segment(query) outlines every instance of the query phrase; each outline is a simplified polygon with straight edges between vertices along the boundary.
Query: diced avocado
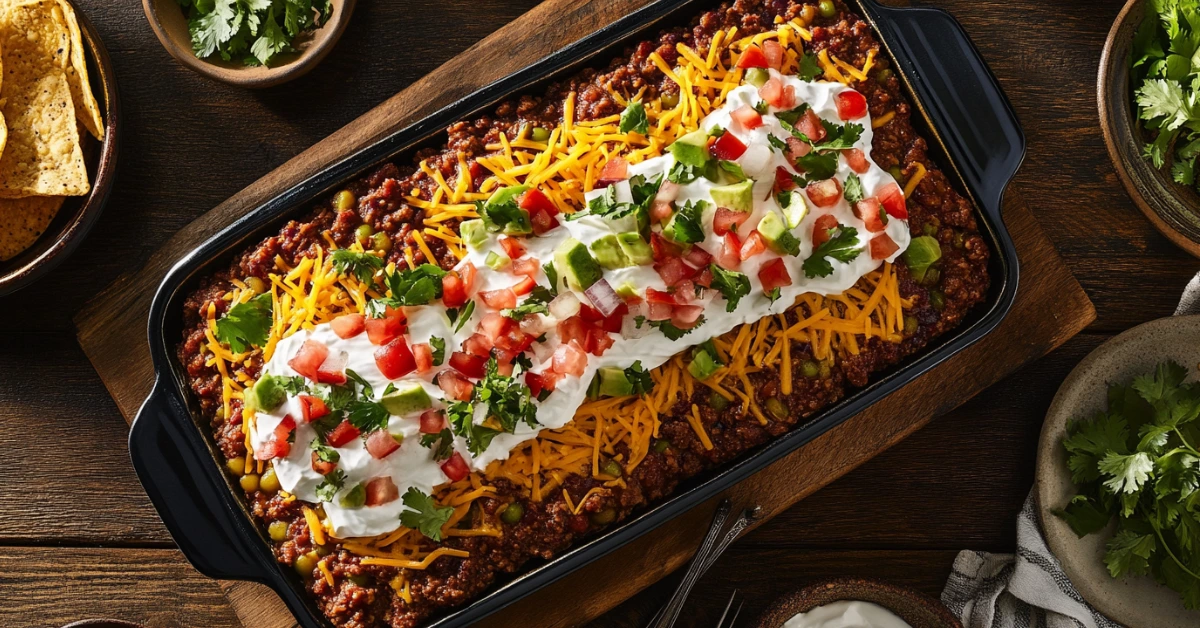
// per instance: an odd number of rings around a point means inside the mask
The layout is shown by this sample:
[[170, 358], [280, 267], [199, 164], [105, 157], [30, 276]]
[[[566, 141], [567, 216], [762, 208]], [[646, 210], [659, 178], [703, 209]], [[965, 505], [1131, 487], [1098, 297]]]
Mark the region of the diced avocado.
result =
[[934, 237], [923, 235], [912, 239], [908, 247], [902, 255], [904, 260], [908, 267], [913, 278], [919, 282], [923, 281], [930, 267], [943, 257], [939, 242]]
[[278, 378], [268, 374], [263, 374], [249, 391], [244, 395], [244, 402], [246, 407], [257, 412], [269, 412], [280, 406], [286, 400], [286, 394]]
[[712, 187], [711, 192], [713, 200], [717, 206], [740, 212], [751, 212], [753, 208], [753, 180], [748, 179], [738, 183]]
[[529, 185], [515, 185], [498, 189], [490, 196], [486, 202], [486, 206], [492, 206], [501, 205], [515, 198], [529, 189]]
[[744, 76], [745, 82], [756, 87], [762, 87], [770, 78], [769, 72], [765, 69], [761, 68], [750, 68], [745, 71]]
[[380, 402], [390, 414], [401, 416], [410, 414], [430, 408], [432, 404], [432, 400], [422, 385], [416, 383], [406, 384], [383, 396]]
[[628, 259], [623, 252], [616, 234], [607, 234], [592, 242], [591, 247], [592, 254], [597, 263], [602, 267], [609, 270], [623, 268], [631, 265]]
[[617, 294], [624, 299], [629, 299], [641, 296], [638, 291], [637, 287], [632, 282], [625, 282], [615, 289]]
[[561, 243], [554, 255], [556, 268], [566, 279], [569, 286], [577, 290], [585, 290], [602, 277], [603, 272], [600, 266], [589, 252], [587, 246], [572, 237]]
[[797, 227], [806, 216], [808, 212], [808, 206], [803, 193], [798, 190], [794, 190], [789, 192], [783, 192], [778, 195], [777, 200], [783, 212], [786, 224], [788, 229], [793, 229]]
[[619, 397], [631, 395], [633, 391], [633, 385], [621, 367], [601, 367], [598, 371], [598, 375], [599, 385], [598, 392], [600, 396], [613, 397]]
[[485, 264], [491, 269], [499, 271], [508, 267], [511, 262], [511, 258], [506, 255], [497, 253], [490, 250], [485, 258]]
[[352, 488], [344, 492], [339, 498], [339, 505], [344, 508], [357, 508], [361, 507], [365, 504], [366, 492], [364, 483], [359, 483]]
[[487, 228], [492, 231], [501, 231], [507, 235], [523, 235], [532, 233], [532, 225], [528, 211], [515, 206], [515, 198], [529, 188], [525, 184], [502, 188], [494, 192], [482, 206], [481, 216]]
[[486, 241], [488, 236], [485, 224], [481, 219], [466, 220], [460, 224], [460, 234], [465, 244], [470, 248], [478, 251]]
[[711, 158], [708, 149], [708, 134], [704, 131], [699, 129], [682, 136], [668, 147], [675, 160], [688, 166], [700, 167], [705, 165]]
[[707, 350], [701, 349], [695, 352], [692, 360], [688, 367], [689, 372], [696, 380], [703, 380], [710, 377], [719, 370], [722, 366]]
[[782, 255], [798, 255], [800, 250], [800, 242], [787, 228], [784, 222], [775, 211], [768, 211], [760, 221], [757, 229], [772, 250]]
[[618, 234], [617, 238], [620, 246], [623, 252], [628, 259], [631, 265], [647, 265], [653, 262], [653, 251], [649, 244], [643, 239], [639, 233], [632, 232]]

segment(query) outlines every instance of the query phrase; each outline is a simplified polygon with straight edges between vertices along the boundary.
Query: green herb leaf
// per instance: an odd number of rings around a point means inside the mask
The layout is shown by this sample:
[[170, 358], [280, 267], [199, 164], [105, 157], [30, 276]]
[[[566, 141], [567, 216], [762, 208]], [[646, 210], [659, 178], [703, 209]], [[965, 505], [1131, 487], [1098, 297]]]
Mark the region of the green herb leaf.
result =
[[805, 81], [813, 81], [819, 76], [823, 74], [823, 70], [816, 60], [815, 55], [806, 54], [802, 52], [799, 59], [799, 67], [797, 75], [801, 79]]
[[320, 438], [316, 438], [311, 441], [309, 448], [315, 452], [318, 459], [324, 462], [331, 463], [336, 463], [340, 461], [340, 455], [334, 448], [327, 446], [322, 443]]
[[865, 193], [860, 178], [854, 173], [850, 173], [845, 181], [844, 192], [844, 196], [848, 203], [853, 204], [862, 201], [865, 197]]
[[234, 305], [216, 323], [216, 339], [228, 345], [234, 353], [242, 353], [250, 346], [263, 346], [267, 341], [272, 321], [273, 307], [271, 294], [267, 292], [256, 296], [245, 302]]
[[621, 133], [635, 132], [644, 135], [648, 134], [648, 121], [644, 106], [640, 101], [634, 100], [629, 102], [625, 110], [620, 116], [619, 129]]
[[353, 275], [364, 283], [372, 284], [375, 273], [384, 268], [385, 262], [383, 258], [371, 253], [351, 251], [347, 249], [338, 249], [333, 252], [331, 258], [333, 267], [339, 274], [344, 276]]
[[711, 287], [719, 291], [727, 302], [726, 308], [727, 312], [732, 312], [736, 309], [742, 298], [750, 293], [751, 285], [747, 276], [740, 272], [726, 270], [716, 264], [710, 264], [710, 271], [712, 275], [712, 282]]
[[415, 487], [410, 487], [402, 498], [403, 503], [406, 508], [400, 515], [401, 524], [411, 529], [418, 530], [421, 534], [434, 541], [442, 541], [441, 528], [447, 523], [454, 512], [454, 508], [449, 506], [438, 506], [431, 496], [424, 493]]
[[832, 258], [843, 263], [848, 263], [854, 259], [862, 252], [862, 248], [857, 245], [857, 231], [854, 227], [839, 226], [829, 230], [829, 239], [816, 248], [807, 260], [803, 262], [802, 267], [807, 278], [824, 277], [833, 273], [832, 264], [825, 258]]
[[648, 393], [654, 389], [654, 381], [649, 371], [644, 368], [639, 360], [635, 362], [624, 370], [626, 378], [630, 381], [633, 386], [633, 395], [643, 395]]
[[679, 208], [669, 224], [672, 228], [669, 237], [675, 242], [688, 244], [702, 242], [705, 238], [705, 233], [702, 224], [704, 208], [708, 205], [705, 201], [689, 201]]
[[445, 350], [446, 342], [444, 338], [438, 337], [431, 337], [429, 342], [431, 346], [433, 363], [434, 366], [440, 366], [444, 362], [445, 356]]
[[650, 321], [649, 324], [660, 331], [667, 338], [672, 341], [677, 340], [690, 333], [695, 329], [699, 327], [705, 322], [705, 318], [701, 316], [693, 327], [686, 329], [681, 329], [676, 326], [669, 320], [655, 321]]
[[346, 477], [344, 472], [340, 469], [335, 469], [324, 477], [323, 481], [315, 487], [315, 493], [318, 499], [323, 502], [331, 502], [334, 498], [337, 492], [343, 488]]
[[448, 459], [452, 455], [454, 440], [450, 429], [446, 428], [435, 434], [423, 434], [420, 443], [423, 447], [433, 450], [433, 461], [438, 462]]

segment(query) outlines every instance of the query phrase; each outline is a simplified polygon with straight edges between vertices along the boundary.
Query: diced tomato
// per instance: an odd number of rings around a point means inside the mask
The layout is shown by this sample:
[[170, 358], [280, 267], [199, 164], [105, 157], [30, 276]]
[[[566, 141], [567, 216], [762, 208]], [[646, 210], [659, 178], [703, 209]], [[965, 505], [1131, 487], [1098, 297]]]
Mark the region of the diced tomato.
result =
[[[504, 335], [515, 325], [513, 320], [498, 313], [492, 312], [484, 316], [479, 325], [479, 331], [487, 336], [494, 345], [496, 339]], [[474, 351], [469, 352], [478, 355], [486, 355], [487, 351], [480, 352]]]
[[469, 294], [472, 290], [477, 273], [477, 270], [472, 263], [467, 262], [457, 271], [461, 277], [463, 282], [465, 291]]
[[717, 264], [723, 268], [728, 269], [732, 269], [737, 268], [740, 264], [741, 259], [740, 252], [742, 245], [740, 240], [736, 234], [732, 232], [728, 232], [723, 235], [723, 239], [721, 251], [716, 256]]
[[775, 191], [780, 192], [792, 190], [796, 188], [796, 184], [790, 172], [782, 166], [776, 167], [775, 182]]
[[682, 253], [682, 247], [667, 240], [657, 232], [651, 232], [651, 243], [653, 258], [656, 262], [660, 262], [670, 257], [679, 257]]
[[597, 327], [593, 327], [589, 332], [588, 339], [587, 352], [597, 356], [602, 356], [606, 350], [614, 344], [613, 338], [605, 331]]
[[750, 213], [733, 210], [722, 207], [718, 207], [714, 215], [713, 224], [714, 233], [722, 236], [730, 232], [736, 232], [738, 228], [749, 219]]
[[660, 291], [653, 288], [647, 288], [646, 295], [646, 299], [648, 303], [663, 303], [673, 305], [677, 303], [675, 297], [672, 293]]
[[629, 311], [628, 305], [622, 303], [607, 317], [600, 321], [600, 328], [607, 332], [616, 333], [620, 333], [623, 325], [623, 320]]
[[516, 307], [517, 295], [511, 288], [503, 288], [495, 290], [480, 292], [479, 296], [487, 306], [497, 310]]
[[648, 302], [648, 306], [647, 319], [651, 321], [657, 321], [668, 320], [671, 318], [674, 308], [673, 304], [661, 302]]
[[908, 216], [904, 194], [899, 185], [893, 182], [888, 184], [878, 193], [878, 197], [888, 215], [901, 220], [906, 220]]
[[321, 398], [311, 395], [301, 394], [298, 397], [302, 412], [302, 417], [306, 423], [319, 419], [329, 414], [329, 410], [326, 404]]
[[462, 352], [453, 352], [449, 360], [448, 364], [462, 374], [470, 378], [479, 379], [483, 378], [485, 374], [486, 359], [482, 357]]
[[675, 307], [671, 319], [672, 324], [681, 329], [689, 329], [696, 325], [702, 315], [704, 310], [703, 306], [697, 305], [681, 305]]
[[442, 295], [443, 304], [448, 308], [458, 308], [466, 304], [468, 298], [465, 285], [460, 276], [457, 272], [452, 270], [442, 277], [443, 297]]
[[846, 89], [835, 96], [835, 102], [838, 112], [839, 118], [844, 121], [854, 120], [863, 117], [867, 112], [867, 102], [864, 96], [860, 93], [851, 89]]
[[654, 199], [658, 201], [672, 202], [676, 200], [681, 189], [681, 185], [668, 180], [667, 180], [661, 183]]
[[254, 451], [254, 458], [257, 460], [268, 460], [286, 457], [290, 452], [292, 445], [285, 440], [274, 440], [264, 444]]
[[835, 178], [831, 178], [811, 183], [806, 187], [806, 191], [813, 204], [819, 207], [832, 207], [841, 199], [842, 193], [842, 186], [839, 180]]
[[280, 440], [285, 441], [289, 440], [289, 435], [295, 430], [296, 426], [294, 418], [290, 414], [285, 416], [275, 428], [273, 434], [276, 440]]
[[788, 150], [786, 156], [791, 164], [796, 165], [799, 159], [805, 156], [811, 152], [812, 146], [808, 143], [795, 137], [789, 137], [786, 142]]
[[369, 435], [366, 441], [366, 448], [369, 454], [375, 459], [383, 459], [400, 448], [400, 444], [386, 429], [379, 429]]
[[802, 116], [797, 123], [796, 128], [813, 142], [818, 142], [825, 138], [827, 133], [819, 117], [810, 107]]
[[674, 212], [673, 206], [670, 201], [664, 201], [656, 200], [652, 202], [649, 211], [649, 215], [652, 222], [659, 223], [664, 223], [669, 220]]
[[497, 373], [506, 377], [511, 377], [515, 369], [514, 364], [510, 361], [497, 361]]
[[792, 281], [788, 270], [786, 264], [782, 258], [775, 258], [763, 264], [758, 273], [758, 277], [764, 292], [770, 292], [775, 289], [791, 285]]
[[745, 128], [749, 130], [761, 127], [763, 124], [762, 116], [752, 107], [748, 105], [743, 105], [731, 112], [731, 117]]
[[772, 77], [765, 82], [758, 90], [759, 96], [771, 106], [777, 108], [783, 108], [784, 100], [784, 86], [780, 78]]
[[599, 311], [585, 303], [581, 303], [578, 316], [585, 322], [590, 323], [594, 323], [602, 320], [604, 318]]
[[436, 434], [442, 431], [446, 426], [444, 413], [442, 410], [432, 409], [423, 413], [420, 417], [420, 432], [424, 434]]
[[356, 336], [362, 333], [365, 329], [365, 316], [361, 314], [348, 314], [340, 316], [331, 321], [331, 328], [338, 337], [344, 339], [348, 339]]
[[579, 344], [573, 341], [561, 344], [555, 349], [552, 358], [552, 366], [553, 370], [563, 375], [582, 376], [586, 368], [587, 362], [586, 354]]
[[886, 259], [894, 254], [900, 248], [886, 233], [882, 233], [872, 238], [869, 244], [872, 259], [879, 260]]
[[828, 231], [839, 226], [837, 218], [830, 214], [826, 214], [817, 218], [814, 224], [813, 229], [812, 244], [814, 249], [830, 239]]
[[341, 385], [346, 383], [347, 379], [345, 371], [347, 360], [345, 353], [331, 353], [318, 369], [317, 376], [317, 382], [325, 384]]
[[680, 282], [675, 288], [673, 293], [678, 303], [683, 304], [692, 303], [696, 298], [696, 290], [695, 283], [689, 279]]
[[531, 293], [537, 285], [536, 281], [531, 277], [527, 276], [509, 289], [517, 296], [522, 296]]
[[485, 358], [489, 355], [495, 343], [485, 333], [475, 333], [464, 341], [462, 347], [463, 351], [469, 354]]
[[554, 216], [541, 209], [530, 210], [530, 218], [532, 229], [535, 235], [542, 235], [560, 225], [558, 219]]
[[524, 377], [526, 385], [530, 388], [531, 393], [535, 398], [540, 396], [543, 391], [553, 391], [556, 380], [551, 372], [542, 373], [526, 372]]
[[654, 269], [668, 286], [674, 286], [683, 280], [691, 278], [696, 274], [696, 270], [684, 263], [682, 259], [675, 257], [654, 265]]
[[864, 222], [866, 227], [869, 232], [882, 232], [885, 228], [885, 215], [881, 204], [878, 199], [871, 197], [862, 200], [854, 205], [854, 215]]
[[432, 347], [426, 343], [417, 343], [412, 346], [412, 350], [416, 366], [417, 373], [425, 373], [432, 369], [433, 365], [433, 358]]
[[531, 280], [535, 280], [537, 275], [541, 269], [541, 265], [538, 259], [527, 257], [518, 260], [514, 260], [511, 268], [511, 272], [516, 275], [523, 275], [527, 277]]
[[870, 165], [863, 151], [859, 149], [855, 148], [841, 152], [846, 160], [849, 167], [858, 174], [865, 174], [869, 169]]
[[711, 152], [716, 159], [723, 160], [736, 160], [746, 151], [747, 147], [743, 142], [732, 133], [727, 131], [714, 141], [711, 147]]
[[332, 447], [341, 447], [349, 443], [360, 435], [360, 430], [346, 420], [344, 420], [327, 433], [325, 439], [327, 444]]
[[796, 90], [794, 85], [784, 85], [780, 108], [785, 109], [793, 109], [796, 105]]
[[683, 259], [696, 268], [704, 268], [708, 266], [712, 259], [712, 255], [698, 245], [693, 245]]
[[777, 70], [781, 69], [784, 51], [781, 45], [777, 40], [765, 40], [762, 46], [769, 68]]
[[456, 451], [450, 458], [441, 464], [441, 468], [444, 474], [452, 481], [458, 481], [466, 478], [470, 471], [469, 467], [461, 455]]
[[448, 397], [460, 401], [470, 401], [473, 395], [474, 385], [461, 374], [452, 369], [447, 369], [440, 372], [437, 377], [437, 382], [439, 386]]
[[766, 244], [765, 240], [757, 230], [753, 230], [743, 243], [739, 253], [741, 260], [745, 261], [763, 252], [766, 248]]
[[327, 346], [313, 339], [305, 340], [299, 351], [288, 363], [295, 372], [315, 382], [318, 381], [318, 371], [329, 355], [329, 350]]
[[502, 247], [510, 259], [515, 260], [523, 256], [526, 252], [526, 248], [518, 239], [511, 237], [502, 237], [499, 242]]
[[384, 345], [403, 333], [406, 327], [406, 321], [402, 310], [388, 307], [383, 318], [366, 318], [365, 323], [366, 332], [371, 343], [377, 345]]
[[314, 471], [323, 476], [327, 475], [337, 468], [337, 463], [324, 461], [319, 458], [318, 454], [315, 450], [311, 455], [311, 466]]
[[694, 281], [695, 284], [706, 288], [711, 288], [713, 277], [710, 268], [706, 267], [698, 274]]
[[416, 363], [413, 355], [407, 343], [403, 337], [398, 337], [387, 344], [376, 349], [374, 353], [375, 362], [381, 373], [389, 380], [398, 379], [416, 370]]
[[623, 158], [615, 157], [608, 161], [602, 169], [599, 177], [595, 184], [596, 189], [602, 188], [617, 182], [628, 178], [628, 164]]
[[390, 477], [386, 476], [371, 478], [366, 485], [366, 490], [365, 505], [369, 507], [386, 504], [396, 500], [400, 497], [398, 488]]
[[549, 197], [536, 188], [532, 188], [523, 193], [519, 201], [519, 207], [531, 213], [531, 217], [534, 212], [541, 212], [551, 217], [555, 216], [560, 212]]
[[736, 63], [736, 67], [744, 69], [751, 68], [762, 68], [764, 69], [769, 67], [769, 61], [763, 50], [758, 46], [752, 45], [747, 47]]
[[[495, 342], [495, 348], [501, 351], [513, 354], [513, 358], [518, 354], [529, 348], [535, 340], [535, 337], [522, 331], [518, 326], [512, 326], [507, 333], [497, 338]], [[511, 363], [512, 359], [507, 360]]]

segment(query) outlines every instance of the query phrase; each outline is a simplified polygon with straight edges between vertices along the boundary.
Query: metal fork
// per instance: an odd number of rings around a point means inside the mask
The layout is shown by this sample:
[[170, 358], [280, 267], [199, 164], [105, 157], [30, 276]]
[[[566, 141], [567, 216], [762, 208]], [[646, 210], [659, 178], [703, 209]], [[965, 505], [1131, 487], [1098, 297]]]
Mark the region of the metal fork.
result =
[[723, 612], [715, 628], [733, 628], [744, 604], [744, 600], [739, 604], [730, 620], [728, 625], [725, 624], [725, 620], [728, 615], [734, 601], [737, 597], [739, 591], [736, 588], [731, 595]]
[[709, 530], [683, 578], [666, 604], [650, 621], [647, 628], [673, 628], [694, 585], [719, 557], [759, 515], [759, 507], [755, 506], [742, 512], [723, 537], [719, 534], [730, 514], [731, 506], [730, 500], [725, 500], [718, 507]]

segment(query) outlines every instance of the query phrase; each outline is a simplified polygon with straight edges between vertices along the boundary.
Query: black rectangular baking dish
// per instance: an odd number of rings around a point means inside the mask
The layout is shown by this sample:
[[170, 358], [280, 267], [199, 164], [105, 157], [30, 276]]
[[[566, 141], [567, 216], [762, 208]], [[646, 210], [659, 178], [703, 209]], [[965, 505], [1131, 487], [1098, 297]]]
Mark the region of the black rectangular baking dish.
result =
[[[156, 373], [155, 385], [132, 426], [129, 443], [132, 461], [141, 482], [181, 550], [198, 570], [213, 578], [258, 581], [273, 588], [305, 628], [329, 627], [292, 570], [275, 562], [269, 545], [224, 472], [206, 424], [187, 390], [185, 371], [173, 353], [182, 333], [182, 303], [201, 277], [225, 265], [234, 253], [274, 230], [289, 217], [370, 167], [438, 141], [449, 124], [487, 110], [510, 95], [526, 92], [587, 65], [619, 55], [626, 45], [685, 22], [717, 3], [713, 0], [658, 0], [558, 52], [459, 101], [345, 159], [258, 207], [187, 255], [167, 275], [156, 294], [149, 317], [149, 341]], [[930, 8], [885, 8], [871, 0], [850, 0], [849, 5], [870, 22], [906, 85], [918, 131], [930, 142], [930, 153], [956, 185], [976, 204], [981, 233], [992, 249], [990, 293], [963, 324], [902, 364], [875, 375], [874, 381], [783, 436], [719, 469], [692, 479], [669, 497], [603, 534], [499, 584], [467, 606], [433, 619], [428, 627], [467, 626], [612, 551], [725, 490], [888, 395], [994, 330], [1014, 302], [1018, 280], [1018, 260], [1001, 214], [1003, 193], [1024, 157], [1025, 137], [999, 85], [960, 26], [948, 13]]]

